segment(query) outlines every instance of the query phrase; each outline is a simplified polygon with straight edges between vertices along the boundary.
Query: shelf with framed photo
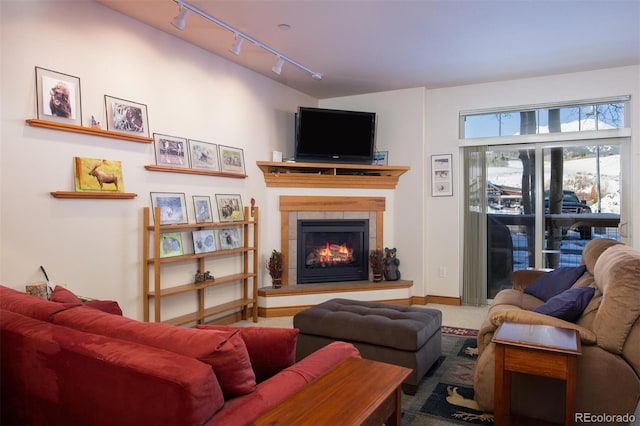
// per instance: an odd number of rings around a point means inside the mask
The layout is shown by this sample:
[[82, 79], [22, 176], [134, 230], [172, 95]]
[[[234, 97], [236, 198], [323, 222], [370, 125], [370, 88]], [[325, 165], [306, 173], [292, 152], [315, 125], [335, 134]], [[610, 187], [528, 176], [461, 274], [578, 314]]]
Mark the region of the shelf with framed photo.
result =
[[140, 143], [145, 143], [149, 144], [153, 142], [152, 138], [121, 133], [98, 128], [86, 127], [78, 125], [51, 121], [39, 119], [27, 119], [26, 122], [29, 126], [35, 127], [68, 132], [108, 138], [121, 140]]
[[[211, 316], [226, 313], [244, 321], [250, 317], [256, 322], [258, 310], [257, 301], [257, 272], [259, 213], [258, 207], [243, 207], [244, 215], [242, 220], [227, 222], [204, 221], [197, 223], [188, 223], [187, 217], [169, 221], [164, 220], [162, 211], [165, 201], [183, 206], [183, 194], [163, 193], [154, 193], [156, 198], [153, 207], [143, 207], [143, 254], [144, 258], [143, 273], [144, 321], [162, 322], [177, 325], [206, 322]], [[167, 297], [185, 293], [196, 293], [198, 297], [192, 312], [175, 318], [163, 318], [161, 305], [169, 302], [162, 300]], [[235, 284], [241, 287], [241, 298], [212, 306], [208, 306], [205, 296], [206, 288]], [[194, 265], [194, 275], [175, 285], [166, 282], [175, 280], [174, 274], [163, 274], [163, 265], [187, 262]], [[213, 269], [218, 261], [241, 266], [241, 270], [224, 270], [229, 273], [218, 277]], [[205, 201], [201, 195], [193, 201]], [[234, 259], [233, 262], [224, 262], [228, 259]], [[191, 239], [194, 247], [189, 247]], [[174, 197], [180, 201], [172, 201]], [[239, 256], [240, 262], [235, 261]]]

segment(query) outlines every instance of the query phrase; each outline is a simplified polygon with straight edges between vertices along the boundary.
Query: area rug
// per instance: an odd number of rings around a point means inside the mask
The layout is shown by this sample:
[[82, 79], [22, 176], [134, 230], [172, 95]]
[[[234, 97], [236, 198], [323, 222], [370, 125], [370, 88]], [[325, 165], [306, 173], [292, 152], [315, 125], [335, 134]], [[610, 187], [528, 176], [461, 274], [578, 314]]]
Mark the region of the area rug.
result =
[[478, 355], [476, 339], [477, 330], [463, 329], [452, 327], [442, 327], [442, 355], [422, 380], [415, 395], [411, 396], [403, 394], [402, 407], [402, 426], [442, 425], [459, 424], [493, 425], [493, 413], [482, 413], [473, 399], [473, 373]]

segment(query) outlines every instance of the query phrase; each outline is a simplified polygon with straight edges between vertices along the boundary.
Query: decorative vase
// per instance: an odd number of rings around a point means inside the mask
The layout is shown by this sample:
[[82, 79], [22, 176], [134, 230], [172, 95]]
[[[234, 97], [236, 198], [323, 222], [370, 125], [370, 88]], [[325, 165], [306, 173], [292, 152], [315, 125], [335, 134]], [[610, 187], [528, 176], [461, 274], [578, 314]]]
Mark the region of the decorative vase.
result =
[[373, 276], [373, 282], [378, 282], [382, 281], [383, 277], [383, 274], [381, 273], [375, 273], [374, 271]]
[[282, 284], [282, 279], [280, 278], [272, 278], [272, 284], [275, 289], [281, 288]]

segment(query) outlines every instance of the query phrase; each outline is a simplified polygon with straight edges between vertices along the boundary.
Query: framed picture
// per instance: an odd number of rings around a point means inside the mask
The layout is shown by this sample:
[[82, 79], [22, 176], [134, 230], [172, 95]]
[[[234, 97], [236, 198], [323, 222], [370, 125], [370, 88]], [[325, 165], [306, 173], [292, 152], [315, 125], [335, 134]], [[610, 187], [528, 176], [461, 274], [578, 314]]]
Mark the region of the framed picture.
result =
[[121, 162], [116, 160], [96, 159], [92, 158], [74, 157], [75, 179], [75, 190], [79, 192], [97, 192], [101, 191], [108, 192], [124, 192], [124, 187]]
[[194, 208], [196, 223], [202, 223], [213, 222], [211, 203], [209, 196], [193, 196]]
[[212, 252], [216, 251], [217, 249], [214, 232], [212, 229], [207, 229], [205, 230], [200, 230], [192, 231], [194, 248], [194, 253], [196, 254]]
[[180, 232], [169, 232], [160, 234], [160, 257], [163, 258], [183, 255], [184, 251], [183, 250], [182, 237]]
[[152, 192], [151, 195], [152, 206], [155, 210], [157, 206], [160, 210], [160, 224], [179, 224], [188, 223], [188, 219], [186, 207], [185, 195], [184, 193]]
[[81, 126], [82, 121], [80, 79], [74, 76], [42, 68], [36, 66], [36, 88], [37, 118], [39, 119], [66, 123]]
[[241, 247], [240, 233], [237, 228], [224, 228], [219, 230], [220, 246], [221, 250], [227, 250]]
[[218, 211], [219, 221], [222, 222], [244, 220], [244, 212], [240, 194], [215, 194]]
[[204, 142], [190, 139], [188, 144], [189, 148], [189, 156], [191, 168], [198, 169], [205, 169], [214, 171], [218, 171], [220, 170], [217, 145], [212, 143]]
[[149, 137], [149, 131], [147, 111], [146, 105], [106, 95], [105, 96], [105, 106], [107, 117], [107, 130], [136, 135]]
[[445, 196], [453, 196], [452, 183], [452, 154], [446, 154], [444, 155], [433, 155], [431, 163], [432, 167], [432, 197]]
[[221, 170], [225, 172], [241, 174], [245, 174], [245, 170], [243, 150], [239, 148], [236, 148], [227, 146], [219, 145], [219, 150], [220, 164]]
[[373, 156], [373, 160], [372, 164], [375, 165], [381, 165], [385, 166], [388, 165], [388, 151], [376, 151]]
[[166, 165], [176, 167], [188, 168], [189, 166], [187, 150], [187, 139], [173, 136], [156, 133], [154, 133], [154, 139], [156, 163], [158, 165]]

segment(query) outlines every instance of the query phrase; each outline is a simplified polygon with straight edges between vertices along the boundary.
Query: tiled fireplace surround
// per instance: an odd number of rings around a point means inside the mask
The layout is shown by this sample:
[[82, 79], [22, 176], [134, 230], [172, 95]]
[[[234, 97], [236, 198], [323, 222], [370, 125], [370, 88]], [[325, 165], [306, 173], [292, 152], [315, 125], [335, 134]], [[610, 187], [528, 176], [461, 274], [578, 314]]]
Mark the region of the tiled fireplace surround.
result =
[[281, 288], [265, 287], [259, 289], [258, 295], [259, 303], [258, 314], [262, 317], [290, 316], [317, 303], [322, 299], [327, 300], [334, 297], [362, 297], [362, 300], [373, 300], [401, 304], [412, 304], [411, 294], [412, 280], [384, 281], [379, 282], [365, 281], [355, 281], [331, 283], [296, 284], [297, 222], [298, 218], [323, 219], [369, 219], [370, 249], [383, 247], [383, 223], [385, 207], [385, 197], [296, 196], [282, 196], [279, 200], [281, 219], [281, 249], [288, 267], [283, 270], [283, 284]]
[[385, 201], [384, 197], [329, 197], [307, 196], [280, 196], [281, 225], [281, 246], [285, 261], [288, 266], [283, 273], [283, 285], [289, 285], [296, 284], [297, 269], [297, 220], [302, 219], [369, 219], [369, 248], [382, 248], [383, 220]]

